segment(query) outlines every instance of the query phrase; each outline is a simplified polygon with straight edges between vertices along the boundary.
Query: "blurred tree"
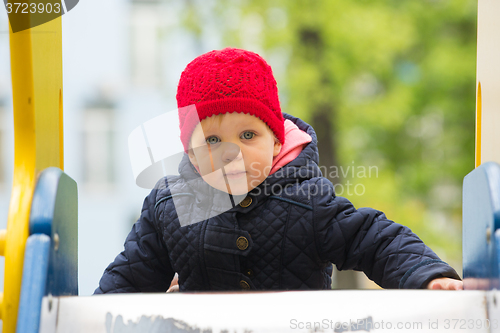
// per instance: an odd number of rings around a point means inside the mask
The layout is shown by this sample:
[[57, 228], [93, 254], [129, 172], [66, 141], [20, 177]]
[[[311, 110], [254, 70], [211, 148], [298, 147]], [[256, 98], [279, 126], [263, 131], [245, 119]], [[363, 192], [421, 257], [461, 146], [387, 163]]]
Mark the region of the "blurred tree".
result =
[[[305, 0], [214, 0], [211, 19], [216, 21], [227, 46], [241, 47], [260, 53], [270, 62], [277, 78], [283, 111], [302, 118], [313, 125], [318, 135], [320, 160], [326, 175], [336, 186], [337, 194], [348, 197], [356, 206], [370, 206], [384, 211], [388, 217], [411, 228], [444, 259], [450, 261], [460, 272], [461, 250], [461, 185], [463, 177], [474, 168], [474, 129], [476, 24], [477, 2], [472, 0], [426, 0], [418, 2], [403, 2], [392, 0], [360, 0], [356, 1], [324, 0], [309, 1]], [[348, 275], [337, 287], [354, 287], [352, 275]]]

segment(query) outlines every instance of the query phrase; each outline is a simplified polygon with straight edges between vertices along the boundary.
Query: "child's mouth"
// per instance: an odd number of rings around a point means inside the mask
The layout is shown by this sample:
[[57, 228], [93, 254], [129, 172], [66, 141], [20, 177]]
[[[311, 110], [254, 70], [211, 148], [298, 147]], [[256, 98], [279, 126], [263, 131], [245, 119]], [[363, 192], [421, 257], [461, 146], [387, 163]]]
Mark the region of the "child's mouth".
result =
[[225, 176], [229, 179], [238, 179], [246, 175], [246, 171], [235, 171], [231, 172], [225, 173]]

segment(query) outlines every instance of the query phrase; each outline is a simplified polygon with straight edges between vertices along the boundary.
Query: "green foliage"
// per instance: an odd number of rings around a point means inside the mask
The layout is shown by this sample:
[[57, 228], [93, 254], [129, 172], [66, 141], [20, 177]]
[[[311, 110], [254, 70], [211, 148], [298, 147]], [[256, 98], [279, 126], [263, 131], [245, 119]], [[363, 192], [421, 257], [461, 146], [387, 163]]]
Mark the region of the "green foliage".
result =
[[363, 195], [345, 195], [358, 206], [370, 206], [384, 211], [388, 217], [411, 228], [442, 257], [459, 267], [461, 259], [461, 186], [463, 177], [474, 168], [475, 72], [477, 2], [470, 0], [434, 0], [412, 1], [380, 0], [347, 1], [335, 0], [256, 0], [252, 1], [218, 0], [215, 7], [227, 45], [247, 48], [262, 53], [275, 69], [283, 111], [310, 121], [321, 105], [330, 105], [331, 120], [334, 131], [331, 137], [337, 148], [339, 166], [377, 167], [379, 176], [365, 177], [346, 177], [341, 183], [363, 184]]

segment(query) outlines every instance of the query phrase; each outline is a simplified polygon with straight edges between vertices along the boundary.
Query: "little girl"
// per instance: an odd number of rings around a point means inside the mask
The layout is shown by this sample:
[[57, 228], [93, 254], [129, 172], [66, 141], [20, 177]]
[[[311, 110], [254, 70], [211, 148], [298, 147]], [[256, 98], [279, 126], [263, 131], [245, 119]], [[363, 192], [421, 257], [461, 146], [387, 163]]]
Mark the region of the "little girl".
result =
[[347, 199], [335, 195], [332, 183], [323, 177], [318, 166], [318, 153], [316, 135], [313, 128], [302, 120], [281, 112], [276, 82], [269, 65], [257, 54], [242, 49], [227, 48], [201, 55], [188, 64], [180, 78], [177, 94], [181, 139], [186, 153], [179, 167], [180, 176], [163, 178], [145, 199], [141, 215], [126, 240], [124, 249], [106, 269], [95, 293], [138, 292], [166, 292], [177, 272], [179, 291], [331, 289], [332, 263], [340, 270], [351, 269], [363, 271], [370, 279], [385, 288], [463, 289], [461, 280], [454, 269], [444, 262], [408, 228], [388, 220], [382, 212], [369, 208], [355, 209]]

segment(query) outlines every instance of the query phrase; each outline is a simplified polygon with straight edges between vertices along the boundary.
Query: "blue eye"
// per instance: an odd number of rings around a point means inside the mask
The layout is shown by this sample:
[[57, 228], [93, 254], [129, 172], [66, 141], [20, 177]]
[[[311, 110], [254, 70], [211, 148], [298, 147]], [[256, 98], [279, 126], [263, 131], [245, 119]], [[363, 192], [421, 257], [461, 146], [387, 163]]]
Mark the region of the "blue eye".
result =
[[248, 131], [246, 132], [245, 132], [242, 134], [242, 138], [245, 139], [252, 139], [255, 135], [255, 133]]
[[206, 142], [211, 145], [212, 145], [216, 144], [220, 142], [220, 139], [214, 136], [213, 136], [206, 138]]

